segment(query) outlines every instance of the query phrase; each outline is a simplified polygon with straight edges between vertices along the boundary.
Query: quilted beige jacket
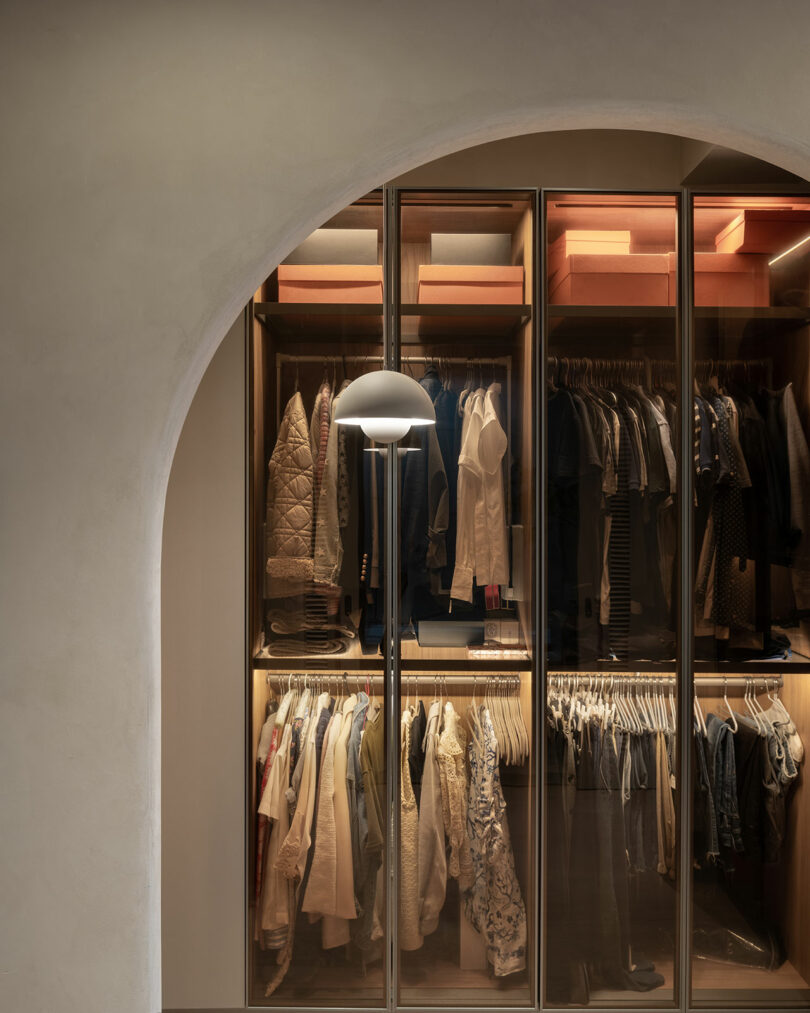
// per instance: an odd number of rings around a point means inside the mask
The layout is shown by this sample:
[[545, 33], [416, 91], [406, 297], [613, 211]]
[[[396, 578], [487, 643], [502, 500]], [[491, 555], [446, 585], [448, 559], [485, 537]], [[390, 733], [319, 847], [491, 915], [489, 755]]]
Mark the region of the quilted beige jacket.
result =
[[275, 598], [303, 592], [313, 578], [312, 542], [313, 538], [313, 462], [308, 425], [301, 395], [297, 391], [286, 405], [275, 447], [268, 465], [268, 479], [265, 538], [266, 549], [267, 595]]

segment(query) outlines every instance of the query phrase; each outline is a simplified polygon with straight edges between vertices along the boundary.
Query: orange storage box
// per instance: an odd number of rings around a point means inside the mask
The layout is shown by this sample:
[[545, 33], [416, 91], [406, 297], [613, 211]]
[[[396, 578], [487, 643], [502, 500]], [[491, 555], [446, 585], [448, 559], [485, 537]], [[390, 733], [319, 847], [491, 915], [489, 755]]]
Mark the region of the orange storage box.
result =
[[523, 304], [523, 266], [437, 265], [420, 265], [418, 276], [418, 303], [423, 304]]
[[668, 259], [667, 254], [625, 254], [621, 255], [571, 254], [551, 281], [549, 299], [551, 304], [580, 305], [667, 305], [669, 296]]
[[566, 230], [558, 239], [549, 246], [548, 255], [548, 277], [551, 278], [564, 267], [566, 258], [573, 254], [608, 254], [625, 255], [630, 253], [631, 235], [628, 230]]
[[298, 265], [280, 264], [278, 270], [279, 303], [383, 303], [383, 278], [381, 265]]
[[[695, 265], [694, 288], [694, 302], [696, 306], [720, 306], [765, 307], [770, 305], [770, 281], [767, 255], [740, 254], [696, 253], [694, 257]], [[669, 253], [669, 292], [670, 305], [677, 305], [677, 254]]]
[[810, 235], [810, 210], [782, 209], [746, 209], [717, 235], [715, 241], [717, 253], [779, 254], [790, 248], [793, 244]]

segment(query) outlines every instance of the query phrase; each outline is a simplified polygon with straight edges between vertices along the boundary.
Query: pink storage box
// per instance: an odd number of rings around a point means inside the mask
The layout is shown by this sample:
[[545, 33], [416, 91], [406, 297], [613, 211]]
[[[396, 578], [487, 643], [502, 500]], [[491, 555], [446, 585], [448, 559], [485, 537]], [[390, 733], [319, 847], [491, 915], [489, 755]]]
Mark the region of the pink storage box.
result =
[[669, 295], [668, 254], [626, 254], [622, 255], [582, 254], [571, 254], [551, 281], [549, 299], [551, 304], [578, 305], [667, 305]]
[[630, 253], [631, 235], [628, 230], [566, 230], [556, 241], [549, 246], [547, 275], [550, 279], [564, 267], [566, 258], [573, 254], [608, 254], [625, 255]]
[[426, 304], [523, 304], [523, 266], [420, 265], [418, 276], [418, 303]]
[[[770, 289], [768, 259], [767, 255], [747, 254], [696, 253], [694, 257], [695, 265], [694, 288], [694, 305], [699, 306], [725, 306], [764, 307], [770, 305]], [[677, 254], [669, 253], [669, 305], [677, 305]]]
[[779, 254], [810, 234], [810, 210], [780, 209], [746, 209], [717, 235], [715, 241], [717, 253]]
[[383, 277], [381, 265], [289, 265], [281, 264], [278, 268], [279, 303], [383, 303]]

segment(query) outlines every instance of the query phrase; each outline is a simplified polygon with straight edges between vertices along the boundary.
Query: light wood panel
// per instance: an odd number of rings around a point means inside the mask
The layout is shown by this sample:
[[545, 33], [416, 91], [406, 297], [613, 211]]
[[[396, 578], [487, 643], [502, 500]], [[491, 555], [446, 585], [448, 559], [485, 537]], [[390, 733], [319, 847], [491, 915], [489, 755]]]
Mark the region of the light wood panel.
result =
[[[798, 781], [788, 802], [787, 839], [785, 844], [786, 878], [785, 903], [785, 935], [788, 957], [805, 979], [810, 981], [810, 794], [807, 787], [807, 754], [801, 766]], [[780, 695], [807, 748], [810, 743], [810, 675], [793, 676], [785, 678], [785, 685]]]

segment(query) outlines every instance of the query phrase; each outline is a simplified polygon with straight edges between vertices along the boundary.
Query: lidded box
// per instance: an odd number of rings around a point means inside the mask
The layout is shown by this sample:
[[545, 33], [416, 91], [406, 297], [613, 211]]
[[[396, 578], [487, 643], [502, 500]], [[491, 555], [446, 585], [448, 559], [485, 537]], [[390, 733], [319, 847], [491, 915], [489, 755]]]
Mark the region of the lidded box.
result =
[[418, 303], [423, 304], [523, 304], [523, 266], [473, 265], [432, 265], [420, 265], [418, 276]]
[[572, 253], [567, 256], [562, 266], [550, 282], [549, 302], [553, 304], [576, 305], [667, 305], [669, 296], [669, 266], [667, 254], [602, 254]]

